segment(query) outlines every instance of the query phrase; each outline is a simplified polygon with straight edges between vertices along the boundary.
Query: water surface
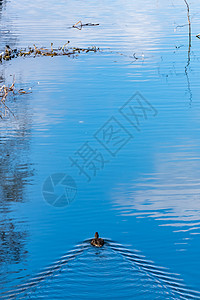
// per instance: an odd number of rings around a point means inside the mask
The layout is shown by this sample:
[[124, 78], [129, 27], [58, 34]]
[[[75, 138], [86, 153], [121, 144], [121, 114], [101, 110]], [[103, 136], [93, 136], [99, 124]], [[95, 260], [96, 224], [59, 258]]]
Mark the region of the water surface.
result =
[[[200, 31], [198, 1], [191, 2], [192, 42], [190, 49], [188, 42], [187, 10], [184, 1], [136, 1], [89, 1], [85, 3], [78, 1], [48, 1], [29, 3], [11, 0], [0, 2], [0, 17], [1, 51], [7, 43], [12, 47], [21, 48], [34, 45], [49, 47], [52, 41], [55, 47], [64, 45], [69, 39], [71, 47], [100, 47], [100, 52], [80, 54], [76, 57], [56, 57], [18, 58], [0, 65], [1, 84], [11, 84], [15, 74], [16, 88], [32, 89], [32, 94], [10, 97], [7, 103], [16, 116], [9, 115], [0, 122], [0, 172], [1, 176], [0, 191], [1, 233], [0, 270], [2, 298], [47, 299], [92, 299], [96, 298], [137, 299], [198, 299], [200, 290], [199, 236], [200, 232], [199, 177], [200, 164], [199, 117], [199, 54], [200, 40], [195, 37]], [[77, 195], [70, 204], [60, 208], [48, 204], [43, 197], [42, 190], [46, 178], [56, 173], [67, 174], [73, 178], [77, 187]], [[119, 110], [138, 91], [146, 100], [146, 118], [138, 107], [139, 124], [129, 122]], [[107, 120], [119, 124], [125, 140], [107, 150], [99, 140]], [[102, 158], [98, 163], [98, 169], [94, 170], [91, 165], [85, 168], [87, 175], [82, 172], [71, 162], [86, 145]], [[93, 236], [96, 230], [109, 242], [99, 251], [90, 247], [89, 242], [83, 242]], [[99, 26], [76, 29], [71, 26], [80, 20], [84, 23], [99, 23]], [[104, 287], [98, 295], [99, 287]], [[62, 192], [57, 188], [56, 193]]]

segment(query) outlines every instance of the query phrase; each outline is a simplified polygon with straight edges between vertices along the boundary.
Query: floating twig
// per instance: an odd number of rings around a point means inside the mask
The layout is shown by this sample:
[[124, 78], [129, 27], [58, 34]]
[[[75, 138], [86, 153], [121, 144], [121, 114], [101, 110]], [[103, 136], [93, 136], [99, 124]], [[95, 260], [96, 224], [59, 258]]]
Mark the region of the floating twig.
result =
[[83, 28], [81, 27], [92, 26], [97, 26], [100, 24], [96, 23], [97, 24], [93, 23], [86, 23], [84, 24], [80, 21], [77, 22], [77, 23], [72, 26], [72, 28], [75, 28], [80, 30]]

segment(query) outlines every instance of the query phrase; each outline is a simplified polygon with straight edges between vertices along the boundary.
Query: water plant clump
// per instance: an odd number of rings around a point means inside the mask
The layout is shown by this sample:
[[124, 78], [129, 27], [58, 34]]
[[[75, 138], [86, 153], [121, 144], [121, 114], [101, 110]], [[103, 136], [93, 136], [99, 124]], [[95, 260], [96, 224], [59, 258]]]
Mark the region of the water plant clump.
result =
[[15, 117], [14, 115], [7, 105], [6, 102], [7, 99], [10, 94], [14, 95], [19, 94], [17, 95], [27, 94], [31, 93], [31, 88], [27, 91], [26, 91], [23, 89], [19, 89], [19, 90], [15, 88], [15, 80], [13, 80], [13, 83], [9, 86], [4, 85], [0, 86], [0, 118], [2, 119], [7, 116], [7, 112], [9, 112], [11, 114]]
[[95, 47], [96, 46], [86, 48], [72, 47], [65, 47], [70, 43], [69, 41], [66, 43], [61, 47], [57, 48], [53, 48], [53, 43], [51, 43], [51, 47], [50, 49], [44, 48], [43, 47], [39, 48], [35, 45], [32, 46], [34, 47], [30, 47], [23, 49], [13, 49], [8, 45], [6, 45], [5, 49], [6, 50], [1, 53], [0, 54], [0, 63], [4, 60], [8, 61], [14, 58], [21, 57], [32, 56], [30, 57], [45, 56], [52, 56], [50, 57], [59, 56], [76, 56], [81, 53], [95, 52], [100, 51], [100, 49]]

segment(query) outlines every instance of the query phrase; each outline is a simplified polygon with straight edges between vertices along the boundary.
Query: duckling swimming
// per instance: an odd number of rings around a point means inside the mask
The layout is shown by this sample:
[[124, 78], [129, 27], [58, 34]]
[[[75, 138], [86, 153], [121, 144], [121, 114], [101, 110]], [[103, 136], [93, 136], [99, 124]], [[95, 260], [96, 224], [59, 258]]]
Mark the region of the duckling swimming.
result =
[[101, 237], [100, 239], [99, 236], [98, 232], [95, 233], [95, 238], [91, 240], [91, 245], [95, 246], [96, 247], [102, 247], [104, 245], [104, 241]]

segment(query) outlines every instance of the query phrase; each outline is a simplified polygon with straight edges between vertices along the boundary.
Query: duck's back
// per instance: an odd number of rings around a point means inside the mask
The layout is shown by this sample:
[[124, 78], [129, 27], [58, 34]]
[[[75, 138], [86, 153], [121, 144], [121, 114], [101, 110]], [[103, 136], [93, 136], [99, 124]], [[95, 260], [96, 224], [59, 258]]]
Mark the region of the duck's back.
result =
[[102, 247], [104, 244], [104, 240], [101, 238], [94, 238], [93, 240], [92, 238], [91, 245], [98, 247]]

